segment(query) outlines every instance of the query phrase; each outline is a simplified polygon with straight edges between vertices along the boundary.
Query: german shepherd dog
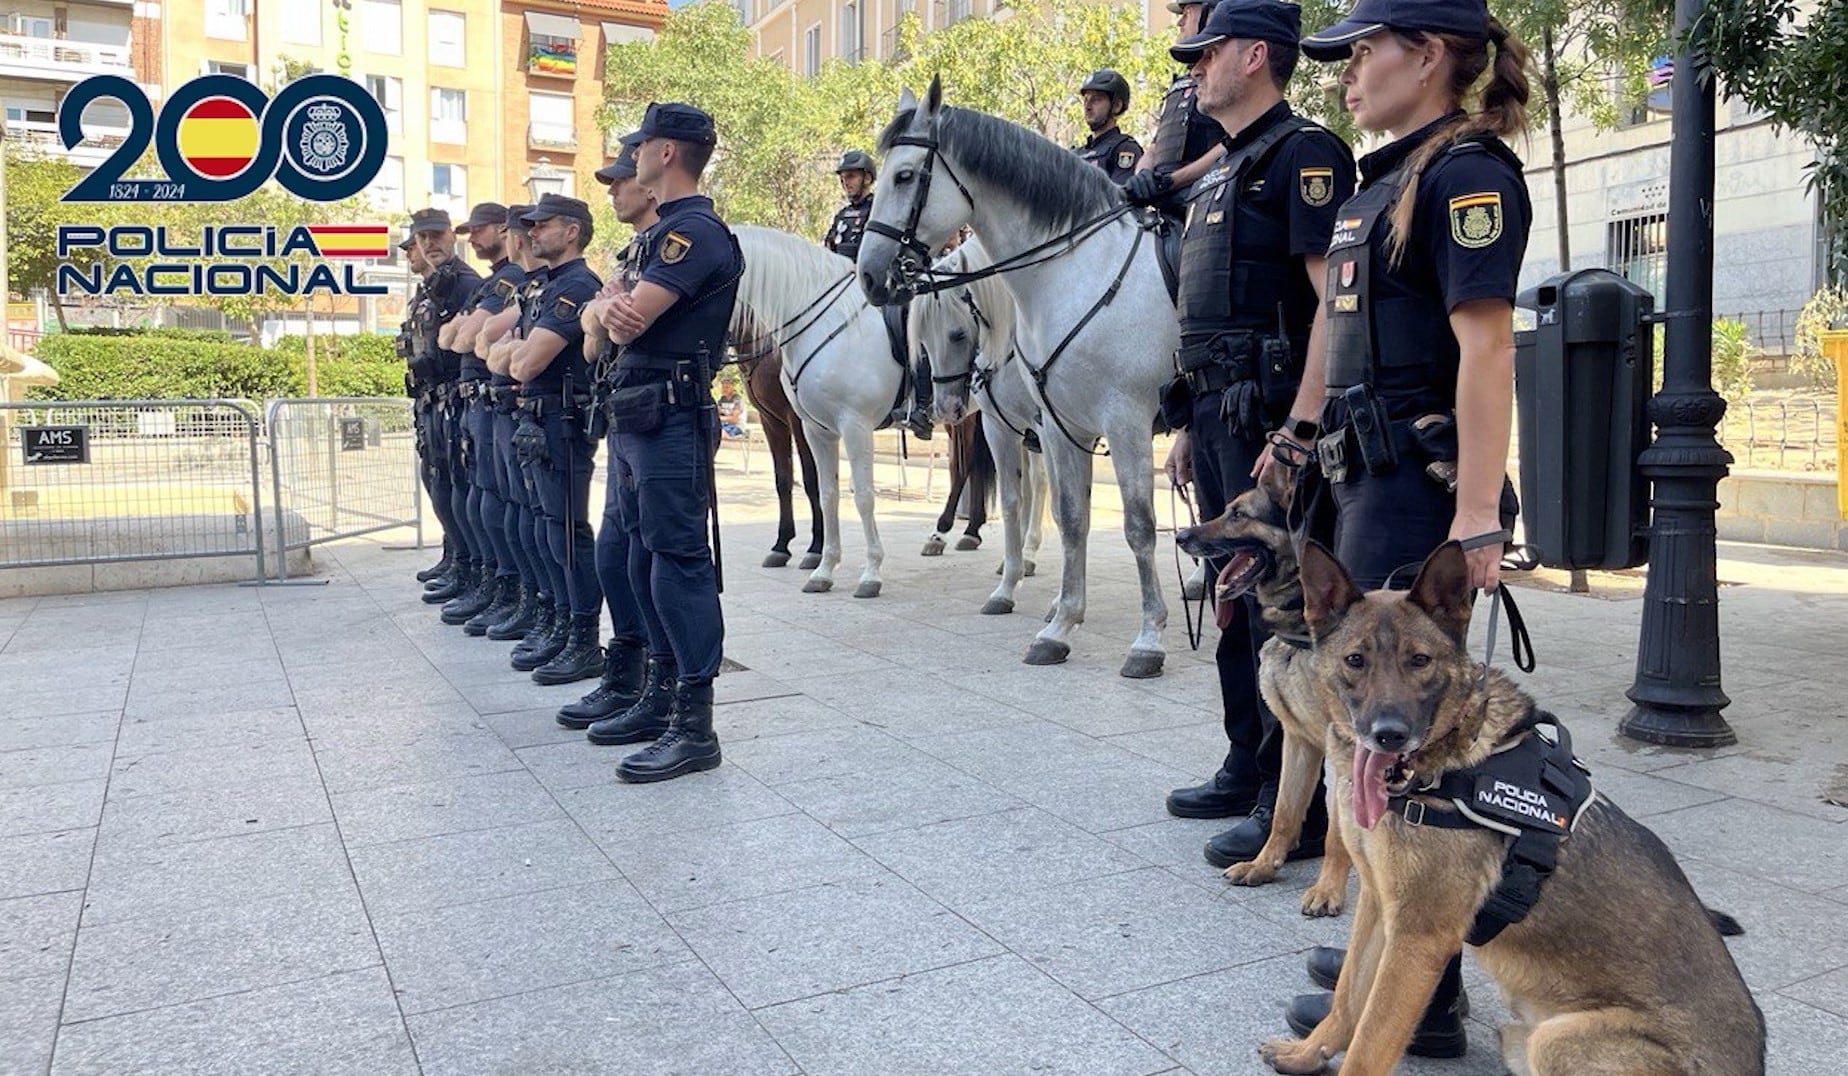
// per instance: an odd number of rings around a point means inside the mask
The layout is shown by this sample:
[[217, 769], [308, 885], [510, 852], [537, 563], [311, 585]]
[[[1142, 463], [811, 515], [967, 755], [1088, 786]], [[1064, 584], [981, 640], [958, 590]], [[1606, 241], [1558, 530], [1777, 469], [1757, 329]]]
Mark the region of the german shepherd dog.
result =
[[[1288, 517], [1294, 490], [1294, 470], [1273, 465], [1255, 487], [1236, 498], [1218, 518], [1178, 532], [1176, 541], [1186, 553], [1204, 559], [1225, 557], [1227, 562], [1216, 583], [1215, 602], [1224, 617], [1243, 593], [1252, 592], [1260, 608], [1260, 618], [1272, 635], [1260, 651], [1259, 676], [1261, 696], [1285, 732], [1280, 785], [1269, 838], [1256, 859], [1226, 868], [1225, 877], [1234, 884], [1254, 886], [1271, 882], [1298, 842], [1322, 770], [1325, 729], [1340, 714], [1327, 708], [1308, 654], [1309, 630], [1304, 615], [1296, 547]], [[1336, 829], [1332, 803], [1326, 849], [1318, 877], [1302, 897], [1301, 910], [1307, 916], [1338, 916], [1345, 903], [1350, 862]]]
[[[1362, 879], [1347, 958], [1329, 1015], [1307, 1039], [1267, 1041], [1259, 1052], [1279, 1073], [1320, 1073], [1340, 1053], [1342, 1076], [1385, 1076], [1399, 1062], [1448, 959], [1462, 948], [1478, 909], [1501, 880], [1506, 837], [1489, 829], [1415, 826], [1389, 808], [1389, 797], [1410, 794], [1445, 774], [1475, 766], [1528, 733], [1535, 703], [1504, 677], [1473, 662], [1465, 649], [1473, 596], [1461, 547], [1451, 541], [1428, 557], [1410, 591], [1362, 593], [1332, 554], [1310, 542], [1300, 555], [1305, 618], [1315, 643], [1309, 664], [1321, 705], [1343, 716], [1329, 725], [1327, 743], [1339, 829]], [[1481, 966], [1499, 982], [1515, 1020], [1500, 1036], [1504, 1061], [1517, 1076], [1763, 1076], [1765, 1024], [1714, 922], [1661, 840], [1595, 793], [1558, 846], [1557, 866], [1528, 915], [1474, 950]], [[1425, 796], [1429, 811], [1454, 810], [1447, 802]]]

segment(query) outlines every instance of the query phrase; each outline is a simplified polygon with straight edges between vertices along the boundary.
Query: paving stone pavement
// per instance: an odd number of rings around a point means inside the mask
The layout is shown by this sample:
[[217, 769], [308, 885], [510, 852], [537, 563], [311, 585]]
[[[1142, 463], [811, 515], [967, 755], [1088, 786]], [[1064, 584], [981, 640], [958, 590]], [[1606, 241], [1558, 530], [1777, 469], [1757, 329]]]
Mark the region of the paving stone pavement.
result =
[[[802, 573], [754, 566], [772, 531], [763, 520], [764, 478], [726, 474], [743, 506], [727, 529], [727, 655], [746, 668], [719, 680], [723, 768], [661, 786], [614, 782], [617, 749], [596, 749], [551, 719], [582, 687], [541, 688], [505, 666], [506, 648], [440, 625], [409, 576], [432, 558], [353, 541], [316, 552], [327, 587], [204, 587], [0, 601], [0, 1074], [155, 1073], [1261, 1073], [1254, 1046], [1282, 1029], [1279, 1005], [1305, 988], [1300, 952], [1344, 937], [1348, 920], [1304, 920], [1295, 904], [1315, 865], [1293, 864], [1267, 889], [1230, 889], [1199, 855], [1221, 823], [1167, 818], [1162, 795], [1209, 773], [1223, 751], [1210, 653], [1188, 653], [1176, 603], [1166, 676], [1135, 682], [1114, 675], [1134, 628], [1134, 572], [1107, 510], [1094, 535], [1089, 618], [1065, 667], [1031, 669], [1018, 662], [1057, 580], [1057, 551], [1048, 548], [1013, 617], [978, 616], [998, 559], [998, 525], [986, 551], [918, 558], [930, 513], [918, 499], [880, 505], [888, 551], [883, 597], [853, 600], [857, 528], [835, 594], [801, 595]], [[1848, 811], [1823, 800], [1848, 782], [1848, 675], [1839, 634], [1848, 623], [1848, 558], [1727, 545], [1722, 556], [1725, 677], [1740, 745], [1708, 754], [1638, 747], [1613, 735], [1633, 668], [1639, 601], [1522, 591], [1542, 665], [1524, 681], [1570, 724], [1603, 789], [1668, 840], [1706, 900], [1745, 923], [1733, 951], [1769, 1020], [1773, 1074], [1824, 1072], [1848, 1052]], [[1406, 1061], [1404, 1073], [1493, 1074], [1494, 990], [1472, 967], [1472, 1053], [1461, 1062]]]

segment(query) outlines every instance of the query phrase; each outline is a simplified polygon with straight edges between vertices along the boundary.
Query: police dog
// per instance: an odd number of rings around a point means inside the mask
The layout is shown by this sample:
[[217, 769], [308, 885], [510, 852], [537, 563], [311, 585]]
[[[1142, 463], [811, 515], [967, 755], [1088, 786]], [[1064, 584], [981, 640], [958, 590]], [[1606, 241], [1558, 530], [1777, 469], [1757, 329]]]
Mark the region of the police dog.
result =
[[[1297, 844], [1321, 774], [1326, 726], [1341, 715], [1330, 706], [1319, 675], [1312, 670], [1296, 549], [1287, 517], [1293, 497], [1294, 470], [1272, 465], [1256, 487], [1240, 495], [1215, 520], [1178, 532], [1176, 542], [1188, 553], [1202, 559], [1224, 557], [1228, 560], [1216, 583], [1216, 603], [1222, 617], [1234, 614], [1239, 596], [1252, 591], [1271, 637], [1260, 651], [1259, 678], [1263, 700], [1281, 724], [1285, 734], [1279, 790], [1270, 835], [1256, 859], [1226, 868], [1225, 877], [1235, 884], [1253, 886], [1271, 882]], [[1318, 877], [1302, 897], [1301, 910], [1307, 916], [1336, 916], [1344, 907], [1350, 862], [1337, 829], [1331, 804], [1326, 850]]]
[[[1476, 766], [1525, 736], [1535, 703], [1503, 677], [1472, 662], [1465, 648], [1473, 597], [1461, 548], [1451, 541], [1429, 556], [1410, 591], [1362, 593], [1331, 554], [1311, 543], [1300, 554], [1306, 618], [1315, 642], [1313, 665], [1345, 716], [1330, 725], [1327, 743], [1340, 829], [1362, 879], [1349, 948], [1330, 1014], [1307, 1039], [1268, 1041], [1260, 1053], [1279, 1073], [1318, 1073], [1339, 1053], [1343, 1076], [1385, 1076], [1397, 1064], [1448, 959], [1463, 946], [1479, 908], [1501, 880], [1506, 836], [1487, 829], [1415, 825], [1393, 810], [1425, 802], [1432, 812], [1456, 808], [1417, 791], [1446, 774]], [[1500, 983], [1516, 1022], [1501, 1032], [1504, 1061], [1517, 1076], [1763, 1076], [1764, 1021], [1710, 916], [1661, 840], [1595, 793], [1557, 847], [1557, 865], [1527, 916], [1474, 949], [1479, 963]]]

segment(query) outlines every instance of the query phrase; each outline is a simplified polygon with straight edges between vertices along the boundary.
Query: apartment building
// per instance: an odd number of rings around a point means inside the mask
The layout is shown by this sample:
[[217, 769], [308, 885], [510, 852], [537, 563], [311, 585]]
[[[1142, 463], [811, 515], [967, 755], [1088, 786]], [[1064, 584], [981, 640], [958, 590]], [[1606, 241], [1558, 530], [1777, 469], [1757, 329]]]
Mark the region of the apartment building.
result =
[[85, 142], [67, 152], [57, 136], [57, 112], [64, 95], [81, 80], [97, 75], [119, 75], [156, 89], [160, 77], [149, 56], [138, 57], [134, 46], [136, 13], [144, 6], [131, 0], [0, 0], [0, 101], [3, 105], [6, 137], [87, 166], [98, 164], [127, 134], [128, 112], [113, 102], [97, 102], [85, 111]]
[[[897, 25], [905, 14], [916, 13], [925, 32], [940, 29], [969, 18], [994, 16], [1002, 7], [998, 0], [729, 0], [745, 26], [752, 30], [758, 55], [777, 59], [799, 75], [815, 75], [828, 59], [863, 60], [889, 60], [895, 58]], [[1151, 31], [1164, 32], [1173, 26], [1174, 16], [1166, 9], [1166, 0], [1138, 0]]]

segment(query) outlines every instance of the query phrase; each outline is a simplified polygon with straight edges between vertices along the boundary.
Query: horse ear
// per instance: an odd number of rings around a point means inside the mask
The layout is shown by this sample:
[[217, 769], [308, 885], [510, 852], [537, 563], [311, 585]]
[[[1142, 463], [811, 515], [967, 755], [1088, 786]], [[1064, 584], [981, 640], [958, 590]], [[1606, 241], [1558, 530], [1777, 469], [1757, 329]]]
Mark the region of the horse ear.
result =
[[934, 75], [927, 91], [925, 112], [934, 115], [942, 106], [942, 91], [940, 75]]
[[903, 87], [896, 111], [900, 114], [917, 109], [918, 99], [912, 90], [908, 87]]

